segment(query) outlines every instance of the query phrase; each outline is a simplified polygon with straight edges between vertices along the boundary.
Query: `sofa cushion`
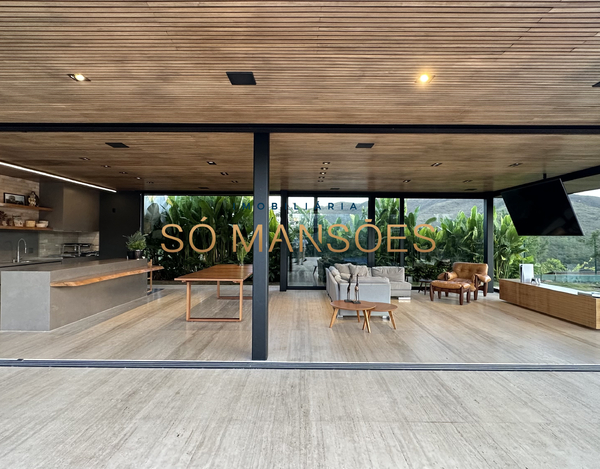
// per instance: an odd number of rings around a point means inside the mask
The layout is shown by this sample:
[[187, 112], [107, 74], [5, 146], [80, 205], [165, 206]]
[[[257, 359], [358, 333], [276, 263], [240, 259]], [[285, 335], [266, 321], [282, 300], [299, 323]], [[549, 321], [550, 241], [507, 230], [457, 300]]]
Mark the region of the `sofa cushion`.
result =
[[394, 281], [390, 281], [390, 285], [392, 290], [411, 290], [412, 286], [410, 283], [402, 281], [403, 282]]
[[405, 282], [404, 268], [395, 266], [380, 266], [378, 267], [373, 267], [371, 270], [373, 277], [383, 277], [388, 278], [392, 282]]
[[[359, 280], [359, 286], [362, 284], [386, 284], [390, 283], [388, 279], [383, 277], [360, 277]], [[352, 282], [355, 283], [355, 281]]]
[[350, 274], [348, 273], [340, 273], [340, 277], [344, 280], [347, 281], [350, 279]]
[[329, 269], [332, 275], [335, 277], [340, 275], [340, 272], [333, 266], [329, 268]]
[[345, 282], [343, 278], [339, 275], [335, 275], [337, 276], [334, 276], [334, 279], [338, 284], [343, 283]]
[[334, 268], [338, 270], [340, 274], [347, 274], [349, 275], [351, 273], [349, 267], [351, 264], [349, 263], [345, 264], [341, 264], [335, 263], [334, 266]]
[[354, 276], [355, 278], [357, 274], [358, 275], [362, 278], [364, 278], [368, 277], [369, 271], [367, 266], [365, 265], [356, 265], [350, 264], [349, 266], [350, 274]]

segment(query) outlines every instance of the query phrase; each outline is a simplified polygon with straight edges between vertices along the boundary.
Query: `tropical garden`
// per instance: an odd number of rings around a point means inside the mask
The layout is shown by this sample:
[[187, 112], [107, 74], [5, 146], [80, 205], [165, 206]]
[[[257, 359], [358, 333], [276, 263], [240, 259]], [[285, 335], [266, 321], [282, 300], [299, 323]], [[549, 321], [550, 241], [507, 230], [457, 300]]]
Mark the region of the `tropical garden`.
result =
[[[144, 220], [144, 232], [147, 242], [147, 254], [155, 263], [164, 266], [161, 279], [168, 280], [215, 264], [230, 263], [252, 263], [253, 250], [246, 252], [238, 239], [236, 253], [233, 249], [233, 225], [237, 226], [245, 240], [250, 240], [253, 234], [252, 198], [241, 196], [172, 196], [156, 197], [148, 196]], [[405, 209], [405, 229], [392, 228], [392, 237], [407, 236], [403, 243], [407, 251], [404, 256], [407, 273], [415, 280], [422, 278], [433, 278], [450, 267], [453, 261], [483, 262], [483, 214], [474, 206], [470, 212], [460, 211], [454, 216], [422, 216], [419, 206], [409, 212]], [[304, 246], [308, 254], [318, 258], [318, 275], [323, 281], [325, 268], [337, 262], [366, 263], [366, 254], [355, 245], [355, 234], [359, 231], [360, 246], [367, 247], [367, 229], [362, 228], [368, 218], [364, 204], [357, 212], [334, 219], [323, 211], [297, 208], [289, 220], [289, 238], [295, 251], [299, 248], [300, 225], [304, 226], [317, 243], [319, 238], [317, 226], [321, 226], [322, 240], [319, 253], [305, 237]], [[544, 238], [519, 236], [509, 215], [504, 210], [495, 210], [494, 215], [494, 269], [496, 278], [517, 278], [520, 263], [534, 263], [537, 275], [567, 271], [561, 260], [544, 256], [548, 243]], [[400, 200], [396, 198], [377, 198], [376, 203], [376, 215], [374, 223], [381, 231], [381, 246], [375, 253], [375, 265], [398, 265], [402, 262], [400, 252], [387, 252], [388, 225], [398, 225], [400, 217]], [[188, 236], [193, 227], [199, 224], [212, 226], [217, 236], [214, 248], [205, 253], [196, 252], [189, 243]], [[281, 243], [277, 243], [269, 258], [271, 283], [279, 281]], [[210, 246], [213, 237], [207, 228], [195, 229], [192, 239], [194, 245], [200, 248]], [[579, 270], [594, 268], [600, 246], [598, 231], [582, 242], [593, 244], [594, 257], [579, 266]], [[432, 252], [421, 252], [414, 248], [415, 244], [424, 250], [431, 247], [431, 242], [415, 236], [415, 227], [420, 224], [430, 224], [433, 228], [424, 227], [419, 230], [420, 235], [435, 241], [436, 247]], [[269, 244], [273, 240], [279, 222], [275, 213], [270, 209]], [[162, 248], [174, 249], [180, 246], [179, 242], [163, 236], [162, 227], [169, 224], [178, 225], [182, 231], [172, 227], [166, 229], [169, 236], [179, 239], [183, 248], [178, 252], [170, 252]], [[390, 246], [394, 249], [401, 248], [401, 239], [391, 239]], [[331, 225], [344, 225], [331, 228], [332, 237], [329, 233]]]

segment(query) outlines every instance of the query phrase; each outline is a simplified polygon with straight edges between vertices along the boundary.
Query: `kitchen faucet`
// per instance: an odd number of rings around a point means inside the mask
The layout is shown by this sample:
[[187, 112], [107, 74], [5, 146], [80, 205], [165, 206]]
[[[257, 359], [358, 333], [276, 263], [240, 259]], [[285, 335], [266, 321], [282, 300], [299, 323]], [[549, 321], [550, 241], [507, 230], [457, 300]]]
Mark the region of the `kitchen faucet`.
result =
[[20, 255], [20, 244], [22, 240], [24, 244], [24, 255], [27, 251], [27, 245], [25, 239], [21, 238], [18, 240], [17, 247], [17, 252], [16, 263], [20, 263], [21, 262]]

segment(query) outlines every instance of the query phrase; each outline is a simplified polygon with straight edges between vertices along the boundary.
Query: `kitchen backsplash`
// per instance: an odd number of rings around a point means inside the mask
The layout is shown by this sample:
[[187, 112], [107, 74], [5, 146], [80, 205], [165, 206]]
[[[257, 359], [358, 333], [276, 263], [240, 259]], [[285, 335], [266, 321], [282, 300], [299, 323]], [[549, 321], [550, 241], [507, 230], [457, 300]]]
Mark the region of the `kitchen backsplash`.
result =
[[93, 245], [92, 250], [97, 250], [99, 245], [99, 232], [84, 233], [54, 232], [39, 232], [39, 257], [48, 257], [62, 254], [62, 244], [69, 243], [88, 243]]
[[[93, 250], [97, 250], [99, 245], [99, 232], [83, 232], [23, 231], [0, 230], [0, 262], [9, 262], [16, 258], [17, 242], [22, 238], [27, 242], [27, 251], [24, 258], [51, 257], [59, 257], [62, 253], [62, 243], [89, 243], [93, 245]], [[39, 183], [23, 179], [0, 175], [0, 202], [4, 200], [4, 193], [9, 193], [28, 196], [33, 190], [39, 195]], [[0, 207], [8, 216], [21, 216], [25, 219], [43, 219], [44, 212], [39, 212], [31, 210], [24, 210]], [[25, 250], [21, 242], [21, 254]], [[44, 206], [44, 201], [40, 199], [40, 205]]]

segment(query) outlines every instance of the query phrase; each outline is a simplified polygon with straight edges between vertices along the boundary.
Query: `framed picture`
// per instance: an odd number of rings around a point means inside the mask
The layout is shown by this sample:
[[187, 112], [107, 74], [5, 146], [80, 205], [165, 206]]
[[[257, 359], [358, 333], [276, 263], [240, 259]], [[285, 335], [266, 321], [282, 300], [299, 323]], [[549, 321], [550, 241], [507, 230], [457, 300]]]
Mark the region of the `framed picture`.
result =
[[21, 195], [8, 193], [4, 193], [4, 203], [14, 204], [21, 205], [25, 205], [25, 199], [26, 199], [25, 195]]

